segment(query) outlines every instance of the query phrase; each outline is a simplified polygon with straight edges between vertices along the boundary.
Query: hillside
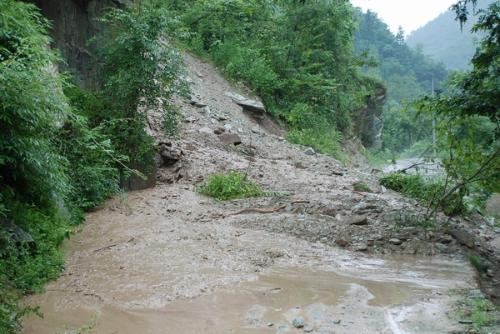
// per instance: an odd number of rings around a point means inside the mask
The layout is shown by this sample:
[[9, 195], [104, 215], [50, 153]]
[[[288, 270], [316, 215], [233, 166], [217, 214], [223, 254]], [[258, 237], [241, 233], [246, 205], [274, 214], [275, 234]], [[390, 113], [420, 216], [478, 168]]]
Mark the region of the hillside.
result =
[[[449, 70], [465, 70], [470, 68], [470, 60], [474, 54], [476, 49], [476, 43], [480, 36], [470, 31], [472, 27], [477, 20], [477, 17], [472, 17], [469, 21], [465, 23], [462, 30], [460, 30], [460, 25], [455, 19], [455, 14], [451, 11], [447, 11], [417, 30], [413, 32], [407, 37], [406, 42], [411, 47], [421, 47], [424, 54], [432, 56], [435, 60], [443, 62]], [[495, 2], [492, 0], [479, 0], [476, 8], [484, 8], [489, 4]]]
[[[176, 103], [182, 110], [184, 122], [181, 139], [165, 142], [156, 111], [149, 111], [149, 125], [167, 159], [157, 174], [158, 185], [154, 188], [130, 193], [109, 201], [99, 210], [89, 214], [81, 231], [68, 243], [65, 269], [60, 278], [47, 286], [47, 293], [30, 298], [30, 302], [40, 305], [45, 319], [32, 316], [26, 321], [22, 333], [54, 333], [65, 329], [75, 333], [82, 328], [91, 328], [94, 333], [136, 333], [142, 331], [169, 333], [276, 333], [292, 332], [302, 325], [308, 332], [327, 333], [379, 332], [418, 333], [418, 328], [426, 328], [430, 332], [463, 331], [466, 326], [448, 318], [447, 313], [458, 296], [446, 292], [450, 288], [474, 288], [473, 272], [460, 251], [460, 242], [438, 230], [432, 232], [412, 226], [404, 217], [419, 214], [422, 209], [413, 201], [379, 187], [374, 174], [343, 166], [332, 158], [289, 143], [274, 133], [278, 130], [268, 116], [255, 118], [236, 104], [238, 94], [248, 94], [247, 89], [232, 86], [212, 66], [189, 55], [184, 55], [193, 92], [191, 99], [178, 99]], [[265, 197], [221, 202], [199, 195], [196, 189], [210, 174], [230, 170], [244, 171], [270, 194]], [[370, 258], [367, 254], [401, 254], [398, 258]], [[364, 182], [373, 192], [355, 191], [356, 182]], [[478, 230], [477, 243], [481, 243], [488, 230]], [[431, 258], [417, 257], [413, 254], [442, 255]]]

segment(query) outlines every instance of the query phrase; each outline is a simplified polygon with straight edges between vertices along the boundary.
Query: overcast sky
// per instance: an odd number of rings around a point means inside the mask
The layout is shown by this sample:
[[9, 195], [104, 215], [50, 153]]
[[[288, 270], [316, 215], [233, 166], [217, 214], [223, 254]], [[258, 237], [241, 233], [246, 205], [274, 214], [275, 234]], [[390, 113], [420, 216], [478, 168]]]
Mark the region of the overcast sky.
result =
[[393, 33], [397, 33], [398, 27], [402, 26], [406, 35], [427, 23], [449, 8], [457, 0], [350, 0], [354, 6], [362, 8], [364, 12], [368, 9], [377, 13], [379, 18], [387, 24]]

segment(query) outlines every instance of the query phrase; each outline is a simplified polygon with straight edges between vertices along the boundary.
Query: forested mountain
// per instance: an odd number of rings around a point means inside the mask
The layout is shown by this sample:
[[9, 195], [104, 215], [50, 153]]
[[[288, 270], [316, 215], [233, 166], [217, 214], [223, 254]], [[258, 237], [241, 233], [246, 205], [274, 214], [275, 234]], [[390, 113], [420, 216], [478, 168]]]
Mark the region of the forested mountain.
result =
[[354, 35], [354, 43], [356, 51], [360, 57], [366, 57], [370, 60], [364, 67], [364, 72], [369, 75], [380, 79], [387, 88], [388, 99], [382, 115], [384, 127], [383, 136], [383, 147], [387, 150], [393, 152], [399, 152], [419, 141], [430, 137], [431, 128], [430, 124], [431, 120], [421, 117], [415, 117], [415, 112], [407, 108], [405, 103], [432, 92], [432, 88], [439, 89], [448, 72], [443, 65], [425, 56], [420, 50], [411, 48], [405, 43], [404, 32], [400, 30], [396, 37], [391, 33], [387, 25], [378, 18], [376, 13], [369, 11], [365, 12], [357, 11], [358, 28]]
[[[446, 67], [452, 70], [462, 70], [471, 68], [470, 61], [475, 52], [477, 45], [477, 41], [481, 39], [480, 35], [471, 32], [471, 28], [477, 21], [478, 16], [470, 16], [468, 21], [463, 24], [462, 30], [458, 29], [459, 24], [455, 19], [455, 14], [451, 11], [446, 11], [422, 27], [413, 32], [408, 36], [406, 41], [409, 46], [414, 47], [421, 47], [424, 54], [432, 56], [435, 59], [444, 63]], [[488, 4], [493, 3], [495, 0], [478, 0], [476, 9], [486, 8]], [[468, 11], [473, 12], [472, 7]]]

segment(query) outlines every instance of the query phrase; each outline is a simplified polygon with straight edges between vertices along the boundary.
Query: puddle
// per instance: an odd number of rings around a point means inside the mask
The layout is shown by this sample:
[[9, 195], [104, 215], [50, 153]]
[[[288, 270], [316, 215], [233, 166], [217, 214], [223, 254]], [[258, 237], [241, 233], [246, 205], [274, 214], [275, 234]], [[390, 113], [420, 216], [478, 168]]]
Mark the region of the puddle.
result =
[[[404, 265], [401, 260], [367, 260], [364, 269], [361, 265], [358, 270], [364, 270], [364, 274], [358, 273], [357, 277], [342, 275], [327, 271], [298, 268], [276, 268], [254, 280], [219, 289], [212, 293], [191, 299], [177, 300], [160, 309], [127, 309], [104, 303], [98, 303], [92, 307], [85, 305], [67, 308], [64, 304], [65, 299], [82, 298], [81, 294], [69, 294], [64, 291], [49, 291], [37, 298], [45, 319], [29, 316], [22, 333], [44, 334], [63, 333], [131, 334], [136, 333], [296, 333], [304, 331], [293, 328], [292, 323], [296, 317], [303, 317], [314, 333], [443, 333], [453, 327], [445, 316], [447, 292], [449, 286], [462, 284], [457, 279], [467, 279], [467, 275], [457, 263], [447, 263], [446, 268], [436, 267], [432, 260], [414, 260]], [[401, 275], [397, 278], [393, 270], [387, 270], [399, 262]], [[376, 268], [381, 272], [374, 276], [365, 267]], [[100, 299], [96, 296], [86, 295], [90, 298]], [[413, 283], [408, 282], [411, 277], [415, 278]], [[411, 262], [421, 264], [414, 267]]]

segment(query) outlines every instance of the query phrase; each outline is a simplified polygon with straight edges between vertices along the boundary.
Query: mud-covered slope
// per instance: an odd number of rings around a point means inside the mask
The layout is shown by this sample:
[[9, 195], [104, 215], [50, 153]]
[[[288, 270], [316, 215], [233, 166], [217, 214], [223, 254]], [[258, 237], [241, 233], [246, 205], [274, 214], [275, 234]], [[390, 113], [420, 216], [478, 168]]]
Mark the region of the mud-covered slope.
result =
[[[67, 333], [86, 327], [92, 328], [93, 333], [299, 333], [305, 330], [293, 327], [304, 320], [306, 330], [315, 333], [441, 333], [464, 330], [467, 326], [447, 315], [458, 296], [449, 289], [474, 289], [477, 285], [474, 274], [457, 239], [440, 230], [426, 230], [414, 224], [423, 210], [417, 204], [379, 186], [376, 175], [347, 167], [331, 158], [285, 141], [277, 123], [266, 115], [254, 117], [233, 101], [236, 94], [252, 97], [244, 87], [235, 87], [222, 78], [212, 66], [185, 54], [193, 95], [190, 100], [180, 99], [176, 102], [182, 111], [184, 120], [181, 139], [167, 141], [161, 135], [161, 116], [153, 111], [149, 111], [149, 126], [163, 149], [169, 151], [174, 159], [165, 159], [168, 165], [159, 169], [156, 188], [125, 194], [108, 202], [99, 210], [90, 214], [79, 232], [68, 243], [66, 268], [60, 279], [48, 285], [46, 294], [32, 297], [29, 302], [40, 304], [45, 319], [28, 318], [23, 333], [53, 333], [65, 329]], [[212, 173], [230, 170], [244, 171], [267, 191], [267, 197], [221, 202], [199, 195], [195, 189]], [[356, 192], [352, 186], [357, 182], [365, 182], [374, 192]], [[478, 229], [479, 235], [490, 231]]]

